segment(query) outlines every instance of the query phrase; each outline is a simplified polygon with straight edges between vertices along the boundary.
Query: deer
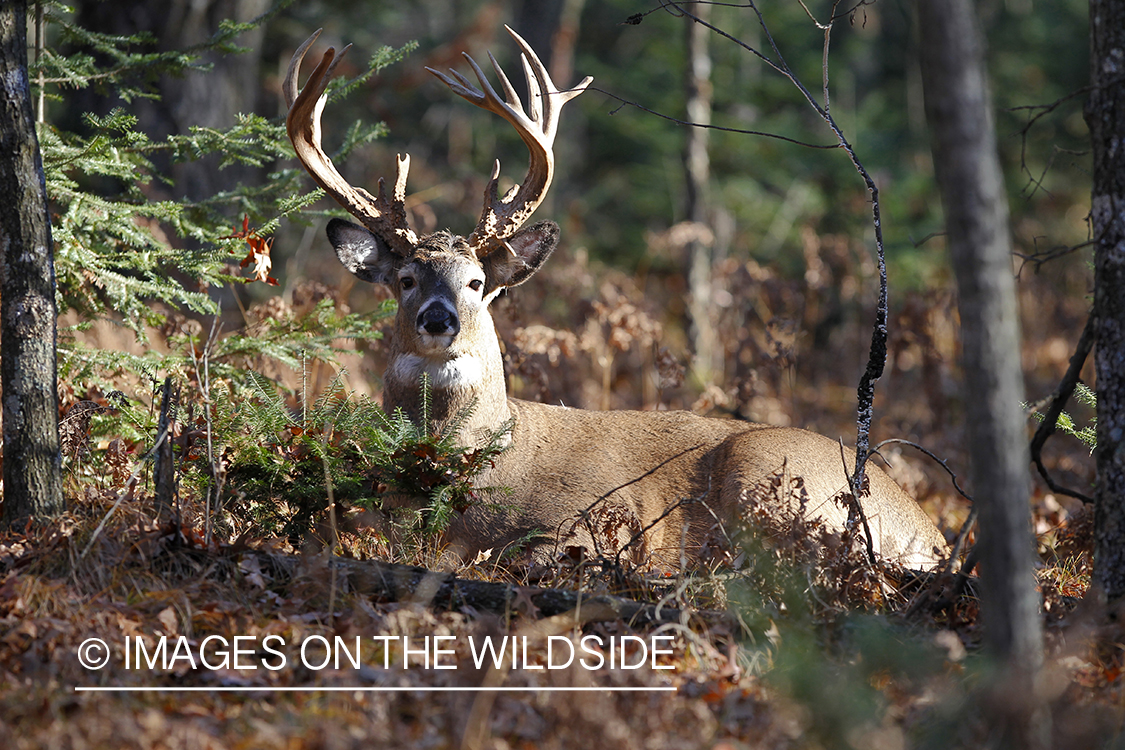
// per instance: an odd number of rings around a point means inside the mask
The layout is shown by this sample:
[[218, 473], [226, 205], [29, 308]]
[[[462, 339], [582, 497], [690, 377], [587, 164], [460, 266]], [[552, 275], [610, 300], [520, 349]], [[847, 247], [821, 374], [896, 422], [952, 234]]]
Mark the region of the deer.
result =
[[[504, 98], [469, 54], [463, 53], [480, 86], [451, 68], [449, 75], [426, 68], [456, 94], [514, 126], [530, 153], [525, 180], [499, 196], [500, 161], [494, 163], [478, 224], [467, 237], [441, 230], [421, 237], [409, 225], [405, 204], [409, 155], [398, 155], [396, 178], [390, 193], [380, 177], [376, 196], [345, 181], [321, 146], [321, 120], [327, 83], [344, 53], [329, 47], [302, 89], [297, 85], [301, 65], [319, 30], [294, 52], [283, 86], [288, 112], [285, 125], [300, 163], [318, 185], [360, 224], [334, 218], [327, 223], [326, 233], [342, 265], [361, 281], [388, 286], [399, 305], [390, 330], [382, 406], [388, 414], [399, 408], [416, 421], [422, 418], [423, 375], [430, 385], [429, 429], [436, 434], [457, 419], [461, 444], [472, 448], [507, 426], [505, 448], [475, 481], [478, 486], [507, 488], [500, 503], [474, 505], [455, 518], [445, 532], [446, 554], [463, 563], [520, 544], [529, 562], [550, 565], [563, 554], [612, 555], [636, 565], [669, 568], [700, 557], [714, 542], [716, 532], [742, 517], [763, 525], [766, 537], [799, 512], [832, 533], [856, 527], [846, 467], [855, 454], [827, 437], [801, 429], [704, 416], [688, 411], [594, 411], [515, 399], [508, 395], [501, 345], [489, 307], [499, 294], [526, 281], [544, 265], [559, 241], [560, 229], [552, 220], [525, 226], [546, 195], [555, 171], [553, 147], [563, 106], [590, 87], [591, 77], [560, 91], [527, 41], [505, 26], [520, 51], [530, 101], [526, 108], [496, 59], [489, 53]], [[870, 535], [868, 546], [878, 559], [917, 569], [932, 569], [947, 555], [946, 539], [918, 504], [879, 467], [869, 463], [860, 504]]]

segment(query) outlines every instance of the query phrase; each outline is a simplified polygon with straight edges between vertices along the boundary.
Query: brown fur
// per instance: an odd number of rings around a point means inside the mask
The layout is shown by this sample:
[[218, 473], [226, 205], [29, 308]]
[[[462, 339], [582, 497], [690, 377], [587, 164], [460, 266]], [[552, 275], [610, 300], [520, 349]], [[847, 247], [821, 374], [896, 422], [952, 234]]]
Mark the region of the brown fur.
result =
[[[615, 519], [625, 514], [633, 521], [623, 525], [628, 537], [645, 528], [643, 538], [630, 547], [627, 559], [635, 563], [674, 566], [681, 557], [681, 544], [688, 559], [695, 559], [705, 539], [722, 523], [733, 535], [735, 517], [752, 504], [761, 506], [753, 518], [776, 521], [776, 528], [761, 528], [766, 537], [782, 527], [791, 513], [803, 512], [808, 519], [820, 518], [828, 529], [842, 530], [849, 517], [845, 506], [834, 499], [848, 488], [844, 462], [854, 463], [854, 453], [824, 437], [804, 430], [706, 418], [689, 412], [595, 412], [510, 399], [508, 404], [515, 421], [511, 448], [481, 481], [483, 485], [510, 488], [513, 494], [498, 501], [512, 506], [505, 510], [472, 509], [454, 524], [449, 536], [458, 555], [470, 559], [480, 550], [491, 548], [498, 551], [538, 530], [548, 536], [532, 556], [544, 562], [572, 547], [583, 547], [589, 553], [614, 554], [591, 528], [592, 521], [616, 508]], [[873, 537], [874, 551], [883, 558], [914, 568], [931, 568], [946, 551], [946, 541], [920, 507], [876, 466], [868, 464], [870, 495], [861, 500]], [[784, 475], [804, 492], [777, 492], [770, 488]], [[657, 519], [679, 503], [680, 507], [657, 523]], [[629, 542], [624, 532], [618, 543]]]
[[[430, 429], [440, 430], [465, 407], [475, 404], [459, 435], [465, 446], [478, 445], [510, 419], [514, 424], [508, 448], [477, 486], [506, 488], [509, 492], [494, 499], [504, 508], [476, 506], [454, 521], [447, 534], [451, 553], [468, 560], [487, 548], [499, 552], [538, 535], [528, 548], [533, 561], [548, 562], [579, 547], [587, 554], [615, 554], [623, 547], [632, 563], [668, 566], [699, 554], [710, 536], [732, 530], [737, 517], [750, 518], [767, 537], [785, 527], [785, 520], [798, 513], [840, 532], [848, 522], [847, 504], [839, 498], [848, 488], [845, 466], [854, 465], [854, 454], [825, 437], [804, 430], [708, 418], [687, 412], [596, 412], [508, 399], [500, 347], [488, 306], [495, 291], [526, 279], [547, 259], [557, 239], [557, 226], [540, 223], [509, 239], [510, 248], [479, 260], [454, 249], [462, 243], [446, 234], [421, 240], [427, 251], [406, 257], [391, 253], [367, 230], [338, 221], [328, 229], [343, 263], [361, 277], [389, 284], [399, 301], [384, 392], [384, 408], [400, 408], [419, 419], [421, 372], [429, 373], [433, 388]], [[868, 492], [860, 501], [872, 533], [874, 551], [883, 558], [912, 567], [932, 567], [947, 552], [944, 538], [920, 507], [876, 466], [867, 464]], [[422, 312], [436, 304], [456, 320], [456, 329], [438, 344], [424, 326]]]

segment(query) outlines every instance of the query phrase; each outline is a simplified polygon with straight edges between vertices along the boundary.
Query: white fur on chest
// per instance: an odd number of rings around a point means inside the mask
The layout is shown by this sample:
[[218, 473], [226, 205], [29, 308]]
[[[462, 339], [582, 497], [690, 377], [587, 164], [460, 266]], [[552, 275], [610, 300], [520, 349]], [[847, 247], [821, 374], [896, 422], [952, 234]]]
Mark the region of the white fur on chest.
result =
[[484, 369], [482, 361], [475, 356], [465, 355], [445, 360], [431, 359], [413, 354], [401, 354], [393, 362], [388, 373], [389, 377], [401, 383], [417, 384], [424, 372], [429, 376], [431, 387], [441, 389], [457, 387], [475, 387], [483, 383]]

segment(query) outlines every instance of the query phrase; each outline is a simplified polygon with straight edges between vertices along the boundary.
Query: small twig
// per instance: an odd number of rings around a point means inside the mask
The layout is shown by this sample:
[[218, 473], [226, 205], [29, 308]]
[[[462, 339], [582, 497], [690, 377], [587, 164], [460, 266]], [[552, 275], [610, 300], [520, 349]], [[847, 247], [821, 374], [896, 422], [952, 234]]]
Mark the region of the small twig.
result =
[[84, 559], [103, 530], [106, 524], [123, 502], [143, 470], [148, 461], [153, 459], [161, 446], [169, 437], [169, 432], [166, 427], [159, 435], [156, 443], [144, 458], [138, 461], [134, 470], [124, 484], [116, 499], [114, 504], [99, 523], [86, 546], [79, 556], [79, 560]]
[[842, 440], [839, 441], [840, 454], [845, 476], [849, 485], [849, 491], [844, 494], [852, 511], [856, 514], [860, 521], [865, 535], [866, 546], [869, 562], [878, 569], [880, 568], [878, 559], [875, 553], [872, 533], [865, 513], [859, 500], [859, 495], [856, 491], [856, 484], [848, 473], [848, 469], [844, 445]]
[[946, 235], [946, 231], [934, 231], [936, 232], [931, 232], [918, 240], [914, 240], [912, 236], [908, 238], [915, 249], [919, 248], [933, 238]]
[[[575, 524], [582, 522], [590, 533], [596, 538], [590, 525], [589, 515], [597, 506], [605, 501], [612, 495], [623, 489], [639, 482], [652, 475], [673, 461], [684, 456], [689, 453], [705, 447], [701, 444], [683, 450], [659, 463], [655, 466], [630, 480], [616, 487], [601, 495], [584, 509], [578, 512]], [[557, 553], [559, 540], [562, 536], [561, 532], [563, 525], [568, 522], [564, 518], [555, 529], [555, 548], [553, 552]]]
[[1038, 180], [1035, 179], [1027, 165], [1026, 157], [1029, 132], [1039, 119], [1052, 112], [1062, 104], [1074, 98], [1086, 95], [1093, 88], [1087, 85], [1068, 94], [1047, 105], [1029, 105], [1014, 107], [1007, 110], [1013, 112], [1023, 110], [1031, 111], [1038, 110], [1035, 114], [1030, 117], [1019, 132], [1021, 140], [1020, 163], [1021, 170], [1029, 176], [1029, 185], [1035, 185], [1035, 189], [1026, 197], [1030, 198], [1037, 191], [1051, 165], [1050, 161]]
[[[202, 351], [202, 371], [200, 367], [200, 360], [196, 353], [190, 332], [184, 331], [189, 334], [189, 352], [196, 372], [200, 379], [205, 418], [205, 433], [207, 449], [207, 460], [214, 481], [208, 487], [205, 511], [205, 544], [210, 544], [213, 531], [213, 516], [218, 514], [223, 482], [223, 474], [220, 467], [214, 460], [213, 443], [213, 433], [212, 402], [210, 396], [209, 364], [211, 353], [221, 327], [218, 322], [220, 316], [216, 314], [213, 318], [211, 327]], [[212, 490], [214, 494], [214, 508], [212, 508]]]
[[[945, 572], [952, 572], [953, 562], [958, 558], [977, 519], [978, 513], [978, 508], [974, 503], [971, 507], [968, 515], [952, 545], [949, 560], [946, 565]], [[972, 569], [967, 558], [961, 569], [963, 571]]]
[[1097, 244], [1098, 240], [1092, 239], [1075, 245], [1067, 246], [1056, 246], [1047, 251], [1028, 254], [1016, 251], [1012, 254], [1024, 261], [1023, 265], [1030, 263], [1034, 264], [1036, 273], [1045, 264], [1074, 252], [1078, 251]]
[[609, 91], [591, 85], [586, 91], [595, 91], [603, 94], [619, 102], [620, 106], [610, 111], [610, 115], [616, 114], [621, 108], [628, 106], [676, 124], [688, 127], [698, 128], [744, 135], [760, 136], [774, 139], [813, 149], [830, 150], [839, 148], [839, 144], [815, 144], [773, 133], [696, 122], [681, 119], [659, 112], [634, 101], [628, 100]]
[[841, 0], [834, 0], [830, 16], [833, 20], [826, 24], [819, 22], [803, 0], [798, 0], [808, 17], [818, 28], [824, 32], [824, 41], [822, 55], [822, 84], [825, 112], [830, 111], [829, 76], [829, 69], [828, 65], [831, 29], [836, 16], [835, 12]]
[[[334, 426], [330, 422], [325, 425], [322, 435], [322, 449], [321, 458], [326, 489], [332, 539], [329, 547], [331, 556], [335, 556], [339, 542], [339, 535], [333, 485], [330, 474], [328, 458], [328, 444]], [[337, 593], [337, 570], [334, 565], [331, 570], [328, 614], [331, 622], [335, 624], [335, 601]]]
[[900, 438], [891, 438], [882, 441], [873, 448], [872, 453], [878, 453], [883, 446], [889, 444], [897, 444], [906, 445], [915, 449], [926, 455], [945, 470], [957, 492], [970, 503], [970, 512], [958, 533], [951, 550], [949, 559], [946, 566], [946, 573], [951, 572], [953, 563], [959, 556], [968, 534], [976, 518], [977, 510], [973, 497], [966, 492], [960, 485], [957, 476], [948, 465], [948, 459], [942, 459], [926, 448], [912, 441]]
[[960, 596], [964, 589], [969, 577], [976, 565], [978, 556], [977, 551], [977, 547], [974, 546], [968, 553], [964, 564], [958, 573], [957, 579], [952, 594], [952, 598], [955, 599]]
[[225, 476], [220, 462], [214, 460], [212, 404], [210, 390], [209, 364], [211, 354], [221, 327], [218, 323], [219, 315], [213, 317], [212, 325], [204, 352], [204, 402], [206, 410], [206, 416], [205, 421], [208, 464], [211, 470], [214, 480], [214, 500], [213, 507], [209, 491], [207, 502], [207, 527], [206, 542], [210, 543], [212, 534], [213, 520], [217, 520], [221, 505], [222, 492]]
[[[622, 553], [629, 548], [639, 540], [643, 539], [646, 533], [674, 512], [684, 506], [696, 503], [703, 503], [705, 498], [711, 493], [711, 476], [708, 476], [708, 489], [698, 497], [682, 498], [662, 513], [649, 524], [640, 529], [629, 541], [618, 550], [615, 556], [615, 565], [620, 567], [621, 563], [620, 558]], [[683, 542], [681, 543], [681, 570], [684, 566]]]
[[915, 449], [929, 457], [943, 468], [949, 475], [953, 485], [959, 494], [971, 503], [973, 502], [973, 498], [959, 485], [957, 476], [948, 466], [948, 459], [942, 459], [932, 452], [924, 447], [912, 441], [901, 438], [890, 438], [884, 440], [879, 443], [872, 449], [872, 453], [878, 453], [883, 446], [889, 444], [897, 444], [906, 445]]

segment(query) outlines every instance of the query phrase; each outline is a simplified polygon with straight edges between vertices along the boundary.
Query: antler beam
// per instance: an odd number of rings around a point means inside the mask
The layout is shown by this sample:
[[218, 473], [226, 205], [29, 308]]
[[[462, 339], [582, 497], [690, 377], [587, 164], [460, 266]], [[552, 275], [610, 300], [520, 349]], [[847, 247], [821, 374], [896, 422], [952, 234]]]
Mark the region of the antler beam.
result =
[[472, 57], [463, 52], [482, 89], [477, 89], [468, 79], [452, 69], [452, 78], [431, 68], [426, 68], [445, 83], [452, 91], [475, 105], [498, 115], [513, 125], [529, 149], [530, 159], [528, 171], [522, 185], [517, 185], [502, 198], [498, 197], [499, 159], [495, 163], [492, 176], [485, 190], [485, 203], [478, 225], [467, 240], [479, 257], [486, 255], [499, 247], [523, 225], [542, 202], [553, 179], [554, 167], [553, 146], [562, 107], [585, 90], [593, 80], [588, 76], [572, 89], [560, 91], [551, 79], [546, 68], [525, 40], [510, 27], [504, 26], [519, 46], [529, 92], [529, 106], [526, 112], [518, 95], [494, 57], [488, 54], [505, 94], [503, 101]]
[[383, 178], [379, 180], [378, 196], [374, 197], [364, 189], [352, 186], [342, 177], [322, 148], [320, 119], [327, 97], [325, 91], [330, 77], [350, 46], [345, 47], [337, 57], [334, 48], [328, 48], [302, 90], [298, 90], [298, 74], [305, 55], [323, 30], [317, 30], [294, 52], [283, 86], [288, 112], [286, 122], [287, 130], [299, 160], [318, 185], [370, 230], [378, 235], [402, 256], [411, 254], [419, 239], [409, 226], [404, 205], [406, 181], [409, 169], [409, 155], [398, 155], [396, 178], [391, 198], [387, 198]]

